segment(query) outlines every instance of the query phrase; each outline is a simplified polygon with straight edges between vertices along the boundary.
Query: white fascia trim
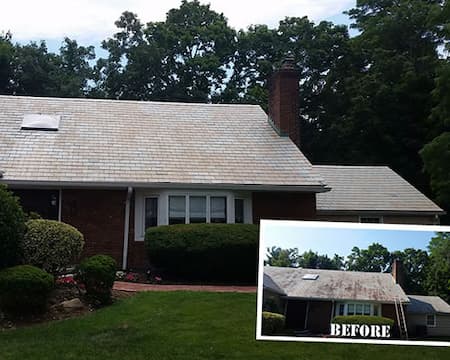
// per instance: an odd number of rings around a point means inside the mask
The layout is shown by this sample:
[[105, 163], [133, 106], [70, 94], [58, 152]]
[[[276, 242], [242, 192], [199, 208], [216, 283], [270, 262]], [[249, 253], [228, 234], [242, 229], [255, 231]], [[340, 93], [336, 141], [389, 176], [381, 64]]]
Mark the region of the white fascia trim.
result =
[[253, 184], [237, 184], [219, 183], [215, 184], [203, 183], [170, 183], [126, 182], [90, 182], [68, 181], [50, 181], [46, 180], [42, 181], [16, 180], [1, 179], [0, 183], [4, 183], [13, 186], [45, 187], [84, 188], [114, 188], [118, 189], [131, 187], [135, 188], [184, 189], [215, 189], [219, 190], [224, 189], [235, 190], [258, 191], [284, 191], [303, 192], [316, 193], [329, 191], [331, 189], [323, 185], [287, 185]]

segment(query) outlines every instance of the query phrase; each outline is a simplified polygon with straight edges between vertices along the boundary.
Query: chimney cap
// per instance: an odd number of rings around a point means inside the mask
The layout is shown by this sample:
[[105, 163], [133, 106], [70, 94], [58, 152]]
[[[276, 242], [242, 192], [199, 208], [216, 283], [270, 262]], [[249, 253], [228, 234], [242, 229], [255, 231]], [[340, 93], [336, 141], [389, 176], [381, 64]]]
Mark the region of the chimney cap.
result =
[[282, 61], [281, 68], [283, 70], [294, 70], [296, 69], [295, 58], [292, 52], [288, 52]]

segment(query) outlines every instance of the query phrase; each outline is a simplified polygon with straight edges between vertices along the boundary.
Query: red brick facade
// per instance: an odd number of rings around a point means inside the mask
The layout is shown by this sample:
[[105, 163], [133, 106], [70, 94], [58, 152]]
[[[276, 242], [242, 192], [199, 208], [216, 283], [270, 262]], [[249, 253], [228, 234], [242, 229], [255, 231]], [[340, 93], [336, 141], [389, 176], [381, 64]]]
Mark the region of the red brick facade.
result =
[[304, 220], [315, 220], [316, 204], [315, 193], [274, 192], [254, 192], [252, 195], [252, 200], [253, 222], [258, 223], [262, 219]]

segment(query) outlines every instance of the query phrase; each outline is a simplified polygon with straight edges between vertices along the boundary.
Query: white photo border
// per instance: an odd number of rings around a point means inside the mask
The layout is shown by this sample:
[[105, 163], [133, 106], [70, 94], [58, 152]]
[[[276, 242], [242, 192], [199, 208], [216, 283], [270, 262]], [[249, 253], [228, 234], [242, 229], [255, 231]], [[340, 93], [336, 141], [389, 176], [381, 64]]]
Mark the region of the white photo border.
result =
[[340, 338], [327, 338], [305, 337], [283, 336], [272, 336], [262, 335], [262, 316], [263, 284], [264, 260], [266, 253], [265, 240], [264, 236], [266, 227], [275, 224], [279, 226], [306, 228], [316, 227], [327, 228], [356, 229], [389, 230], [422, 231], [445, 232], [450, 232], [450, 226], [432, 225], [408, 225], [386, 224], [357, 223], [339, 222], [305, 221], [282, 220], [260, 220], [258, 277], [257, 298], [256, 340], [283, 341], [288, 341], [326, 343], [344, 343], [392, 345], [432, 346], [446, 347], [450, 347], [450, 342], [442, 341], [390, 340], [379, 340]]

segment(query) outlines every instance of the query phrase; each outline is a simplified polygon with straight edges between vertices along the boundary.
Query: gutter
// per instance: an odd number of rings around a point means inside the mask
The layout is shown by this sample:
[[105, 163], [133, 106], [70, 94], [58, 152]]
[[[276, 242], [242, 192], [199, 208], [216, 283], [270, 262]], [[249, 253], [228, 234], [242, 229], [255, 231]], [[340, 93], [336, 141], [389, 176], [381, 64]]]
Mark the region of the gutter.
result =
[[125, 209], [124, 230], [123, 251], [122, 265], [122, 269], [125, 270], [127, 269], [128, 247], [129, 241], [129, 227], [130, 211], [130, 207], [131, 197], [133, 192], [133, 188], [132, 187], [128, 187], [127, 191], [127, 195], [125, 205]]

